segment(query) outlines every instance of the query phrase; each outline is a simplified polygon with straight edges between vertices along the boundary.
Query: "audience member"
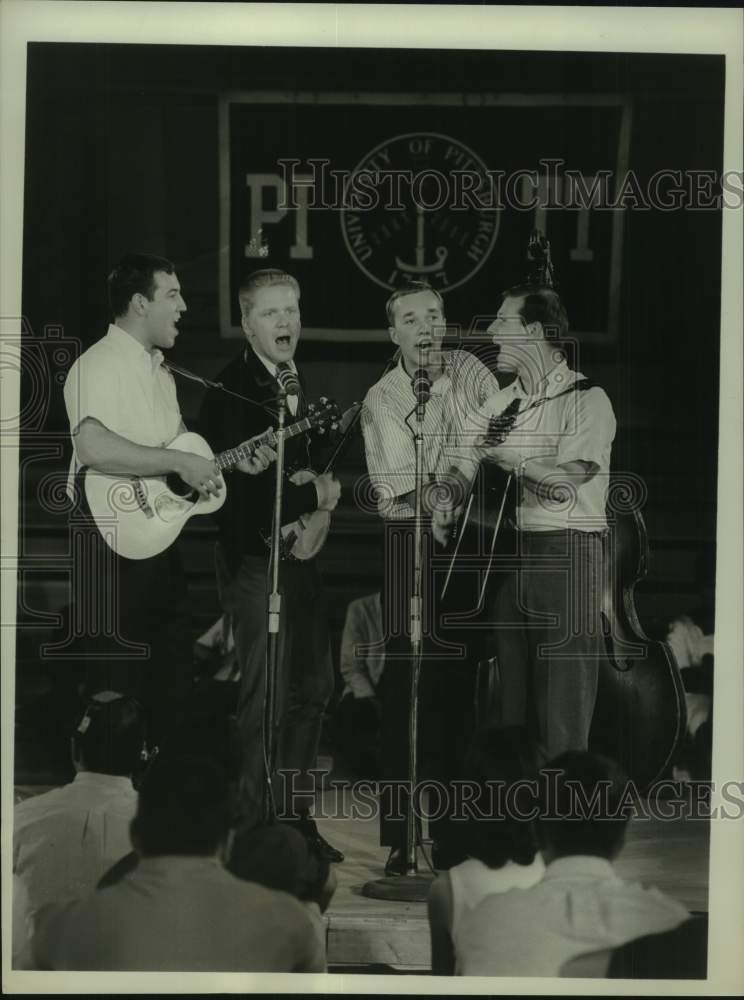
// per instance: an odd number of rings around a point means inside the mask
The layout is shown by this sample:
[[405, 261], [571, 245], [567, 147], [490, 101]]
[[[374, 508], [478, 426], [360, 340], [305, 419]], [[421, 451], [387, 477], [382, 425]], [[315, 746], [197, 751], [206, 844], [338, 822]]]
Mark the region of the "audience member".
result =
[[357, 778], [376, 781], [379, 772], [380, 706], [376, 689], [384, 668], [385, 659], [380, 591], [351, 601], [348, 606], [341, 640], [340, 670], [345, 686], [334, 716], [333, 729], [334, 744]]
[[337, 885], [336, 874], [330, 862], [316, 851], [312, 850], [305, 837], [292, 827], [277, 823], [249, 829], [243, 828], [235, 832], [226, 866], [238, 878], [293, 895], [305, 905], [313, 921], [320, 943], [325, 947], [326, 929], [322, 914], [326, 911]]
[[[240, 676], [240, 668], [236, 657], [233, 630], [227, 617], [222, 614], [194, 643], [194, 661], [199, 674], [211, 676], [219, 682], [236, 682]], [[237, 694], [234, 700], [237, 704]]]
[[[130, 824], [136, 810], [137, 797], [131, 778], [145, 750], [145, 734], [142, 710], [135, 700], [104, 690], [89, 700], [74, 730], [71, 746], [73, 763], [77, 773], [72, 782], [60, 788], [26, 799], [14, 808], [13, 873], [23, 885], [26, 897], [25, 914], [28, 920], [44, 904], [82, 896], [94, 889], [99, 878], [112, 864], [131, 851]], [[22, 939], [22, 929], [16, 928], [18, 940]]]
[[83, 900], [49, 908], [39, 914], [32, 946], [37, 969], [137, 971], [248, 971], [325, 972], [325, 956], [312, 921], [303, 906], [287, 894], [242, 881], [222, 867], [231, 820], [228, 781], [223, 769], [209, 757], [168, 757], [156, 761], [144, 777], [131, 836], [140, 857], [137, 866], [113, 885], [95, 892]]
[[474, 909], [463, 914], [458, 941], [458, 968], [463, 975], [556, 976], [568, 961], [586, 953], [611, 949], [641, 936], [669, 931], [689, 917], [685, 907], [657, 890], [622, 881], [614, 872], [611, 862], [623, 845], [628, 815], [621, 807], [627, 781], [615, 764], [590, 752], [570, 751], [555, 758], [541, 773], [538, 832], [547, 867], [543, 878], [533, 887], [489, 895]]
[[487, 727], [477, 733], [466, 757], [463, 793], [468, 792], [467, 810], [462, 827], [462, 846], [468, 859], [438, 876], [430, 891], [428, 909], [431, 937], [432, 973], [439, 975], [452, 975], [458, 971], [457, 955], [460, 926], [463, 914], [472, 909], [489, 894], [534, 885], [544, 873], [544, 864], [538, 851], [533, 821], [519, 817], [529, 816], [529, 788], [519, 786], [535, 779], [536, 767], [526, 730], [521, 727]]
[[674, 779], [682, 781], [703, 781], [711, 778], [711, 762], [715, 601], [715, 549], [705, 549], [697, 556], [695, 573], [698, 595], [697, 606], [690, 609], [691, 613], [678, 616], [669, 625], [665, 640], [672, 652], [682, 677], [687, 711], [687, 730], [682, 751], [673, 768]]
[[[235, 719], [230, 714], [222, 692], [224, 684], [210, 680], [200, 680], [195, 685], [183, 719], [173, 727], [158, 754], [159, 761], [186, 756], [207, 757], [215, 761], [227, 776], [232, 825], [237, 825], [238, 784], [240, 776], [241, 752]], [[132, 851], [128, 856], [123, 857], [104, 873], [96, 887], [101, 889], [114, 884], [136, 866], [138, 859], [137, 851]]]

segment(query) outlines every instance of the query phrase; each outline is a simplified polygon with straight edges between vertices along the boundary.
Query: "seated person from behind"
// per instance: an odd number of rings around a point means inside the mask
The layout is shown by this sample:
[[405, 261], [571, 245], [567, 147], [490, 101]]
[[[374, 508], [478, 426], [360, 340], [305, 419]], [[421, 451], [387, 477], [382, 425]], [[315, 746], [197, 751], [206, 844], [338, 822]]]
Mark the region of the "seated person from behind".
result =
[[302, 904], [288, 895], [238, 879], [224, 868], [222, 861], [230, 829], [231, 809], [227, 776], [213, 758], [184, 756], [157, 760], [148, 771], [141, 787], [137, 813], [132, 825], [132, 838], [139, 855], [138, 865], [117, 882], [67, 906], [53, 906], [39, 913], [32, 949], [35, 968], [69, 970], [259, 972], [325, 972], [325, 954], [317, 936], [315, 926]]
[[322, 914], [326, 911], [337, 886], [335, 871], [328, 859], [312, 848], [299, 832], [286, 824], [277, 823], [236, 830], [225, 867], [237, 877], [273, 889], [289, 893], [304, 904], [315, 926], [320, 944], [324, 947], [326, 927]]
[[379, 771], [380, 707], [376, 689], [384, 668], [385, 658], [382, 619], [381, 596], [379, 591], [351, 601], [348, 606], [342, 635], [340, 657], [340, 671], [345, 684], [341, 700], [336, 710], [333, 726], [334, 739], [337, 749], [357, 778], [376, 780]]
[[[187, 713], [177, 725], [172, 728], [156, 758], [161, 763], [173, 757], [178, 758], [188, 756], [206, 757], [214, 761], [227, 778], [230, 804], [230, 827], [237, 825], [236, 810], [238, 799], [237, 789], [240, 776], [241, 750], [235, 719], [229, 715], [222, 701], [220, 690], [226, 686], [218, 682], [203, 681], [195, 685]], [[98, 882], [97, 888], [102, 889], [118, 881], [136, 867], [138, 860], [138, 853], [133, 850], [106, 871]]]
[[462, 847], [468, 856], [466, 860], [439, 875], [432, 885], [428, 901], [433, 973], [438, 976], [456, 974], [459, 933], [462, 915], [476, 906], [485, 896], [515, 888], [526, 888], [538, 882], [544, 871], [544, 864], [538, 851], [533, 821], [518, 816], [529, 816], [529, 794], [508, 791], [518, 782], [534, 781], [536, 770], [533, 758], [533, 749], [522, 727], [495, 728], [488, 726], [476, 734], [465, 761], [463, 796], [472, 796], [463, 807]]
[[[476, 908], [462, 916], [458, 952], [459, 972], [464, 975], [529, 976], [558, 976], [566, 962], [588, 953], [605, 951], [608, 962], [610, 950], [635, 938], [672, 929], [689, 917], [685, 907], [655, 889], [624, 881], [615, 874], [611, 863], [623, 847], [628, 815], [620, 808], [628, 782], [617, 765], [601, 756], [582, 751], [570, 751], [557, 756], [541, 772], [538, 833], [547, 869], [542, 879], [532, 887], [487, 896]], [[603, 968], [593, 974], [604, 975]]]
[[25, 800], [15, 807], [14, 824], [13, 873], [23, 884], [27, 896], [25, 915], [29, 918], [42, 905], [82, 896], [94, 889], [99, 878], [109, 867], [131, 851], [130, 824], [136, 812], [137, 796], [131, 778], [145, 750], [145, 730], [142, 710], [136, 701], [115, 692], [103, 691], [90, 698], [74, 730], [71, 742], [72, 759], [77, 773], [75, 779], [65, 786]]

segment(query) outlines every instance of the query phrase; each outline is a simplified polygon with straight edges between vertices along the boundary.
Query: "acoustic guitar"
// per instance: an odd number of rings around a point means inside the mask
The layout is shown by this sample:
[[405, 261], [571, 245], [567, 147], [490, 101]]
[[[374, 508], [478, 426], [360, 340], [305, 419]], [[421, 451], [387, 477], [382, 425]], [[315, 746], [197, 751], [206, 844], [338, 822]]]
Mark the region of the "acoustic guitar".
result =
[[[176, 539], [191, 516], [213, 513], [224, 504], [226, 496], [225, 484], [217, 496], [202, 497], [176, 476], [144, 477], [106, 474], [84, 466], [78, 474], [78, 481], [82, 480], [84, 493], [90, 513], [101, 535], [112, 550], [128, 559], [139, 560], [153, 557], [168, 548]], [[260, 445], [276, 446], [276, 431], [270, 429], [233, 448], [215, 455], [204, 438], [192, 432], [179, 435], [167, 447], [215, 460], [221, 472], [228, 471], [252, 456]], [[322, 398], [318, 404], [310, 404], [307, 416], [283, 429], [285, 438], [304, 433], [313, 428], [322, 430], [335, 426], [340, 418], [337, 404]]]

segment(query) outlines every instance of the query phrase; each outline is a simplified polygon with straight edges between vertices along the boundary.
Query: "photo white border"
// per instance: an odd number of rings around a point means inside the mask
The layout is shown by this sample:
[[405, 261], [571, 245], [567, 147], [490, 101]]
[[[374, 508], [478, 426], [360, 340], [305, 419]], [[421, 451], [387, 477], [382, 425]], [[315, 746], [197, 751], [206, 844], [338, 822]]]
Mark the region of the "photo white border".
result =
[[[0, 139], [3, 167], [0, 179], [0, 335], [18, 335], [21, 306], [21, 278], [26, 42], [37, 41], [190, 45], [244, 45], [531, 50], [579, 52], [725, 54], [727, 58], [725, 120], [724, 171], [742, 169], [742, 22], [740, 10], [713, 8], [398, 6], [53, 2], [49, 0], [2, 0], [0, 7]], [[741, 822], [712, 821], [711, 838], [709, 978], [705, 983], [511, 978], [443, 980], [426, 976], [350, 976], [42, 973], [10, 971], [14, 676], [16, 546], [18, 522], [17, 442], [12, 433], [2, 436], [2, 558], [0, 583], [2, 590], [2, 863], [3, 989], [5, 993], [238, 992], [375, 992], [546, 995], [548, 985], [552, 994], [615, 995], [739, 995], [744, 982], [744, 839]], [[742, 614], [742, 211], [723, 212], [723, 238], [718, 525], [714, 780], [740, 780], [744, 769]], [[18, 411], [18, 372], [3, 369], [0, 417], [4, 423]], [[694, 371], [690, 373], [691, 406], [695, 405]], [[701, 330], [701, 351], [712, 331]]]

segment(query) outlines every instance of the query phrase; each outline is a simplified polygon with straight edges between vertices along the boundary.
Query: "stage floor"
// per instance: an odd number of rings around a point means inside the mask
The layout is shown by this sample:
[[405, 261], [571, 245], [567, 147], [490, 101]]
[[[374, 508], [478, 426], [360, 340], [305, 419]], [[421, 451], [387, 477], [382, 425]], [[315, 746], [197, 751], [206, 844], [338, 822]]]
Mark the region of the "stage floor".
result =
[[[326, 915], [328, 931], [328, 962], [333, 971], [380, 971], [420, 971], [430, 969], [430, 945], [425, 903], [383, 901], [362, 896], [362, 887], [368, 881], [383, 877], [388, 850], [378, 845], [378, 820], [355, 817], [319, 818], [318, 825], [324, 836], [345, 854], [345, 861], [336, 866], [338, 887]], [[625, 879], [655, 886], [675, 898], [692, 911], [708, 911], [709, 823], [704, 819], [680, 818], [675, 819], [639, 818], [631, 820], [625, 845], [616, 863], [618, 874]], [[336, 801], [331, 802], [327, 792], [323, 804], [325, 813], [333, 813]], [[427, 872], [426, 861], [420, 860], [419, 872]]]

